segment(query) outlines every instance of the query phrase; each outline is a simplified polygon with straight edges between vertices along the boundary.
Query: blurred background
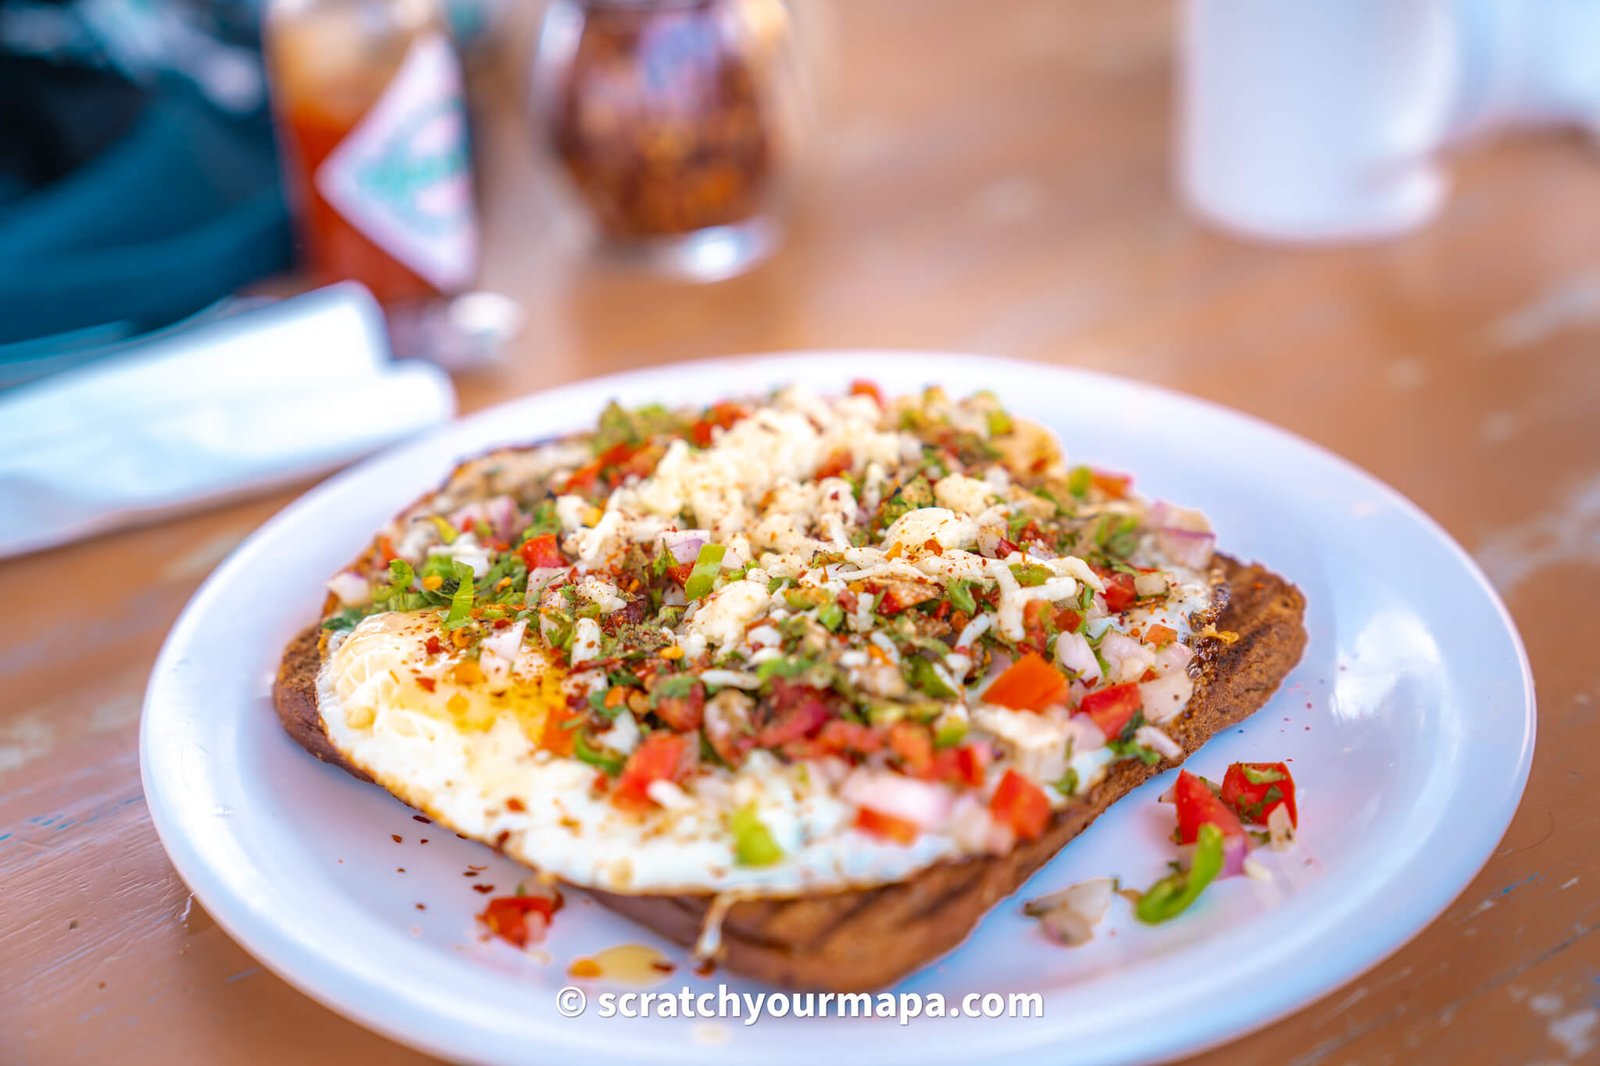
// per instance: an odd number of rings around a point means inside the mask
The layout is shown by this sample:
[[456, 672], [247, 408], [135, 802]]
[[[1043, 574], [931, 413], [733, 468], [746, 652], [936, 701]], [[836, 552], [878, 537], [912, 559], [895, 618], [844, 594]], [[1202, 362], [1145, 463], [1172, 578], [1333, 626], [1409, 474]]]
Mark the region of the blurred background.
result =
[[[1445, 389], [1473, 388], [1472, 374], [1428, 370], [1431, 350], [1522, 346], [1600, 301], [1594, 273], [1572, 273], [1594, 246], [1592, 130], [1600, 109], [1600, 8], [1589, 0], [1365, 0], [1309, 10], [1258, 0], [966, 4], [726, 0], [0, 0], [0, 387], [0, 414], [17, 434], [0, 485], [18, 504], [0, 524], [0, 553], [20, 552], [309, 475], [490, 400], [582, 375], [695, 356], [810, 346], [928, 347], [1056, 359], [1148, 378], [1255, 408], [1371, 462], [1371, 437], [1345, 438], [1343, 403], [1300, 404], [1308, 390], [1365, 389], [1370, 418], [1391, 421]], [[1490, 404], [1457, 443], [1539, 430], [1517, 411]], [[64, 500], [60, 486], [106, 453], [119, 455], [120, 483]], [[310, 413], [334, 389], [354, 415]], [[263, 350], [303, 352], [314, 367], [253, 355]]]
[[[1, 660], [18, 712], [0, 718], [0, 831], [7, 793], [95, 813], [96, 860], [63, 858], [59, 923], [29, 925], [17, 957], [39, 959], [30, 1031], [121, 1054], [114, 1027], [77, 1027], [102, 969], [56, 965], [67, 920], [121, 897], [133, 912], [114, 937], [142, 986], [173, 992], [141, 1017], [203, 1059], [252, 1040], [268, 1054], [368, 1054], [377, 1044], [268, 976], [233, 982], [253, 964], [216, 929], [171, 930], [184, 893], [148, 829], [129, 752], [142, 682], [162, 635], [205, 572], [315, 476], [461, 412], [574, 378], [717, 355], [833, 346], [963, 350], [1094, 368], [1194, 393], [1266, 417], [1353, 459], [1419, 502], [1473, 553], [1518, 616], [1539, 678], [1543, 735], [1528, 799], [1484, 885], [1358, 989], [1253, 1038], [1253, 1057], [1402, 1061], [1418, 1043], [1474, 1061], [1486, 1039], [1508, 1042], [1510, 1062], [1592, 1051], [1546, 1031], [1568, 1014], [1528, 1010], [1540, 990], [1586, 1004], [1600, 956], [1566, 949], [1594, 927], [1594, 893], [1555, 891], [1593, 865], [1594, 806], [1581, 790], [1600, 687], [1594, 665], [1600, 548], [1600, 1], [1352, 0], [1320, 5], [1232, 0], [0, 0], [0, 558], [14, 587], [81, 587], [83, 574], [120, 576], [79, 604], [46, 604]], [[1517, 881], [1534, 846], [1565, 850], [1536, 886], [1472, 911], [1486, 892]], [[70, 701], [60, 691], [62, 636], [81, 636]]]
[[[1342, 405], [1296, 403], [1336, 366], [1384, 360], [1359, 380], [1408, 408], [1423, 401], [1424, 348], [1511, 344], [1599, 299], [1591, 273], [1539, 296], [1593, 246], [1590, 139], [1600, 108], [1600, 7], [1588, 0], [1366, 0], [1306, 10], [1261, 0], [892, 5], [740, 0], [0, 0], [0, 386], [0, 410], [20, 436], [0, 488], [16, 497], [67, 481], [97, 454], [120, 455], [121, 484], [18, 508], [0, 526], [0, 553], [22, 551], [309, 475], [484, 402], [573, 377], [692, 356], [810, 346], [930, 347], [1048, 358], [1113, 369], [1253, 406], [1325, 441]], [[1499, 407], [1468, 433], [1506, 436], [1533, 428]], [[337, 388], [355, 417], [306, 411]], [[315, 367], [253, 356], [259, 351], [302, 351]], [[80, 427], [70, 448], [60, 445], [63, 417]]]

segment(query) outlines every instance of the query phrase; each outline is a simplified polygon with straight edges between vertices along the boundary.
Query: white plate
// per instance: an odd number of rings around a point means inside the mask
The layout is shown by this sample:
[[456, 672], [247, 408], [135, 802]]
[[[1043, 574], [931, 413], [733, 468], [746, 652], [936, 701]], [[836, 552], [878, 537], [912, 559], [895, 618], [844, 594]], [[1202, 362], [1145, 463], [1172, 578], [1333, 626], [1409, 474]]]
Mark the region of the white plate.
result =
[[[313, 490], [252, 535], [205, 583], [174, 628], [153, 671], [142, 722], [142, 774], [152, 817], [173, 862], [203, 905], [236, 940], [289, 982], [366, 1026], [454, 1061], [717, 1062], [944, 1062], [1057, 1060], [1067, 1048], [1077, 1063], [1143, 1060], [1201, 1048], [1267, 1023], [1357, 975], [1412, 937], [1468, 884], [1508, 825], [1525, 784], [1534, 742], [1534, 700], [1527, 662], [1508, 615], [1470, 559], [1416, 507], [1353, 466], [1281, 430], [1216, 406], [1128, 381], [1071, 370], [953, 355], [861, 352], [755, 358], [684, 365], [575, 384], [494, 408], [352, 469]], [[1310, 641], [1304, 660], [1267, 707], [1193, 757], [1193, 767], [1216, 779], [1230, 761], [1290, 759], [1303, 793], [1300, 846], [1269, 858], [1273, 883], [1236, 879], [1214, 886], [1192, 912], [1165, 927], [1140, 928], [1119, 898], [1093, 944], [1072, 950], [1046, 944], [1012, 900], [995, 907], [965, 946], [900, 986], [958, 1003], [967, 992], [1041, 992], [1044, 1017], [911, 1021], [763, 1017], [756, 1025], [599, 1017], [596, 987], [585, 1017], [562, 1018], [554, 1002], [571, 958], [611, 945], [657, 938], [578, 897], [557, 918], [546, 963], [477, 937], [475, 883], [514, 886], [518, 867], [433, 825], [423, 825], [387, 794], [309, 758], [281, 732], [267, 695], [281, 647], [319, 608], [324, 579], [357, 553], [383, 519], [443, 478], [456, 460], [498, 443], [526, 441], [586, 426], [607, 399], [693, 403], [795, 380], [831, 389], [864, 374], [897, 391], [937, 382], [954, 392], [993, 387], [1011, 408], [1056, 428], [1074, 458], [1134, 472], [1141, 491], [1205, 508], [1229, 553], [1262, 560], [1305, 590]], [[1172, 852], [1163, 778], [1126, 797], [1030, 882], [1023, 897], [1105, 873], [1142, 887], [1161, 875]], [[661, 988], [716, 989], [682, 967]], [[462, 876], [470, 863], [489, 866], [479, 879]], [[736, 992], [764, 989], [729, 978]]]

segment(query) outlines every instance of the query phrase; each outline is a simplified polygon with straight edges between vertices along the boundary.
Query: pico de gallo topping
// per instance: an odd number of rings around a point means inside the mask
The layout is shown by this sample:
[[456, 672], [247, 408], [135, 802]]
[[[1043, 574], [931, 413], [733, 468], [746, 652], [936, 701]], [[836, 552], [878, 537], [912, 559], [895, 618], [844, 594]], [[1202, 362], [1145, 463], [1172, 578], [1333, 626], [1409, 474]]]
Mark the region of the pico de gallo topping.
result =
[[[1200, 513], [1138, 498], [1127, 475], [1069, 462], [1049, 432], [1008, 410], [989, 392], [955, 400], [938, 388], [892, 397], [871, 382], [856, 382], [845, 395], [826, 397], [798, 389], [686, 409], [608, 405], [592, 431], [534, 448], [499, 452], [464, 466], [444, 490], [392, 522], [362, 564], [335, 579], [324, 627], [338, 635], [383, 612], [415, 612], [435, 620], [427, 652], [453, 676], [504, 686], [510, 661], [532, 648], [561, 670], [563, 704], [541, 718], [529, 740], [550, 758], [584, 763], [593, 794], [630, 817], [667, 817], [691, 804], [720, 803], [730, 863], [749, 869], [778, 867], [820, 830], [712, 781], [781, 772], [827, 794], [844, 833], [906, 847], [937, 834], [956, 852], [1002, 851], [1045, 834], [1056, 811], [1084, 801], [1115, 764], [1177, 762], [1183, 751], [1165, 729], [1184, 712], [1193, 689], [1191, 659], [1214, 610], [1213, 534]], [[1292, 785], [1269, 764], [1250, 764], [1200, 818], [1227, 836], [1234, 808], [1260, 819], [1282, 804], [1294, 818]], [[527, 926], [538, 905], [494, 900], [485, 922], [498, 931]]]

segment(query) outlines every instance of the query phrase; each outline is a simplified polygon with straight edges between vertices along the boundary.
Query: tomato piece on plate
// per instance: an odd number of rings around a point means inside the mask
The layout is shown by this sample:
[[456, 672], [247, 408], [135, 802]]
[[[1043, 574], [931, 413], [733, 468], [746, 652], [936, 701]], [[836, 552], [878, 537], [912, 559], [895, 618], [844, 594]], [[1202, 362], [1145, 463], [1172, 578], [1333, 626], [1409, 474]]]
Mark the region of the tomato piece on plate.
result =
[[1029, 652], [1017, 659], [989, 685], [982, 697], [985, 701], [1018, 710], [1042, 711], [1045, 707], [1063, 700], [1068, 687], [1068, 680], [1063, 674], [1037, 654]]
[[1129, 682], [1091, 692], [1080, 702], [1079, 711], [1089, 716], [1102, 731], [1108, 740], [1119, 739], [1129, 723], [1142, 708], [1142, 695], [1137, 683]]
[[554, 913], [559, 910], [563, 902], [560, 896], [525, 895], [498, 897], [490, 900], [484, 911], [478, 916], [492, 934], [518, 947], [541, 941], [553, 918]]
[[918, 826], [914, 822], [864, 807], [858, 808], [855, 825], [864, 832], [898, 843], [908, 845], [915, 841], [920, 831]]
[[1195, 843], [1201, 825], [1214, 824], [1222, 833], [1225, 840], [1232, 838], [1245, 839], [1245, 831], [1233, 812], [1211, 789], [1203, 779], [1186, 771], [1180, 771], [1174, 794], [1177, 813], [1178, 831], [1178, 842], [1182, 844]]
[[676, 781], [683, 776], [695, 753], [691, 746], [691, 739], [686, 735], [661, 731], [650, 734], [631, 754], [617, 779], [613, 800], [617, 805], [635, 809], [646, 809], [654, 802], [649, 795], [649, 787], [658, 780]]
[[546, 534], [529, 539], [517, 549], [528, 569], [551, 568], [559, 568], [567, 565], [567, 561], [559, 549], [556, 534]]
[[1291, 826], [1298, 827], [1294, 782], [1286, 764], [1282, 762], [1270, 763], [1234, 763], [1227, 769], [1221, 788], [1220, 798], [1247, 823], [1264, 825], [1274, 809], [1281, 805], [1285, 807]]

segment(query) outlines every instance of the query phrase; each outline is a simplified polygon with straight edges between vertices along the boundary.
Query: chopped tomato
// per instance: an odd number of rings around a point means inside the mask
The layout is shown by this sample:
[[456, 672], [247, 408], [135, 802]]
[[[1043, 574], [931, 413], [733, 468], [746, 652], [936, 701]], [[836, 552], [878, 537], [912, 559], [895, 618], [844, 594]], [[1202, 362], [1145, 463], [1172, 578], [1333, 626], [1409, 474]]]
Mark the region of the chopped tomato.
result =
[[833, 719], [824, 724], [812, 745], [818, 755], [834, 755], [847, 754], [869, 755], [881, 749], [885, 739], [881, 732], [863, 724], [842, 719]]
[[541, 736], [540, 747], [558, 756], [570, 756], [574, 753], [577, 728], [570, 724], [581, 716], [578, 712], [564, 705], [559, 705], [551, 708], [545, 719]]
[[978, 787], [984, 782], [986, 769], [991, 759], [991, 752], [987, 745], [979, 744], [969, 744], [937, 751], [933, 757], [930, 765], [924, 776], [933, 780]]
[[1083, 621], [1083, 617], [1078, 611], [1068, 608], [1063, 608], [1056, 613], [1056, 624], [1059, 632], [1076, 632]]
[[1112, 499], [1121, 499], [1127, 496], [1132, 483], [1131, 476], [1095, 470], [1090, 473], [1093, 486]]
[[1046, 622], [1054, 623], [1054, 610], [1051, 604], [1042, 600], [1033, 600], [1026, 603], [1023, 614], [1023, 624], [1026, 644], [1037, 652], [1044, 653], [1047, 649], [1049, 634]]
[[1119, 739], [1136, 713], [1142, 709], [1142, 696], [1137, 683], [1127, 682], [1092, 692], [1085, 696], [1079, 706], [1079, 711], [1089, 716], [1102, 731], [1107, 739]]
[[1177, 634], [1173, 629], [1162, 624], [1153, 624], [1146, 629], [1141, 638], [1146, 643], [1159, 648], [1171, 643], [1176, 639]]
[[1101, 574], [1105, 587], [1103, 595], [1109, 612], [1119, 613], [1131, 607], [1138, 599], [1134, 575], [1119, 571], [1114, 571]]
[[887, 405], [881, 389], [877, 383], [866, 379], [856, 379], [851, 382], [849, 389], [850, 395], [861, 395], [871, 397], [881, 409]]
[[657, 696], [654, 712], [666, 725], [678, 732], [687, 732], [699, 729], [702, 720], [705, 702], [705, 690], [703, 684], [695, 683], [684, 696]]
[[1294, 782], [1286, 764], [1282, 762], [1270, 763], [1234, 763], [1227, 770], [1222, 784], [1220, 798], [1247, 823], [1265, 824], [1272, 811], [1281, 805], [1285, 807], [1292, 826], [1298, 827]]
[[756, 732], [755, 742], [758, 747], [776, 747], [811, 736], [833, 717], [831, 710], [822, 690], [790, 680], [781, 679], [773, 682], [772, 698], [769, 705], [770, 717]]
[[1197, 839], [1200, 827], [1205, 824], [1213, 824], [1220, 830], [1226, 840], [1232, 838], [1245, 839], [1245, 833], [1237, 817], [1211, 789], [1203, 779], [1186, 771], [1181, 771], [1174, 790], [1178, 827], [1178, 842], [1182, 844], [1194, 843]]
[[490, 900], [484, 911], [478, 917], [492, 934], [518, 947], [541, 941], [556, 912], [563, 903], [561, 896], [526, 895], [498, 897]]
[[654, 802], [648, 795], [649, 787], [658, 780], [676, 781], [684, 775], [697, 753], [686, 735], [659, 731], [650, 734], [631, 754], [617, 780], [613, 801], [619, 806], [635, 809], [646, 809]]
[[889, 731], [888, 741], [890, 750], [901, 762], [909, 773], [919, 775], [925, 773], [934, 759], [932, 734], [926, 725], [908, 721], [895, 722]]
[[855, 826], [865, 832], [900, 844], [909, 845], [915, 841], [920, 831], [916, 823], [898, 817], [863, 807], [858, 809]]
[[853, 463], [853, 457], [849, 450], [840, 448], [836, 450], [829, 455], [815, 471], [815, 477], [819, 479], [838, 476], [852, 469]]
[[532, 538], [520, 546], [518, 551], [529, 569], [548, 568], [559, 568], [567, 565], [567, 561], [559, 549], [556, 534], [547, 534]]
[[1068, 685], [1067, 678], [1037, 654], [1029, 652], [1019, 658], [991, 683], [983, 695], [985, 701], [1020, 710], [1040, 711], [1064, 698]]
[[594, 489], [597, 485], [603, 466], [602, 460], [596, 459], [575, 471], [570, 475], [562, 489], [563, 493], [576, 494], [584, 494]]
[[712, 443], [713, 433], [716, 429], [727, 429], [749, 415], [748, 409], [737, 403], [723, 401], [715, 404], [697, 421], [690, 428], [689, 434], [692, 442], [701, 447], [707, 447]]
[[1048, 797], [1036, 784], [1013, 770], [1008, 770], [1002, 778], [990, 802], [990, 810], [997, 822], [1012, 829], [1020, 839], [1032, 841], [1042, 835], [1049, 821], [1050, 807]]
[[379, 535], [376, 542], [380, 554], [385, 564], [391, 562], [398, 557], [390, 537], [386, 535]]

